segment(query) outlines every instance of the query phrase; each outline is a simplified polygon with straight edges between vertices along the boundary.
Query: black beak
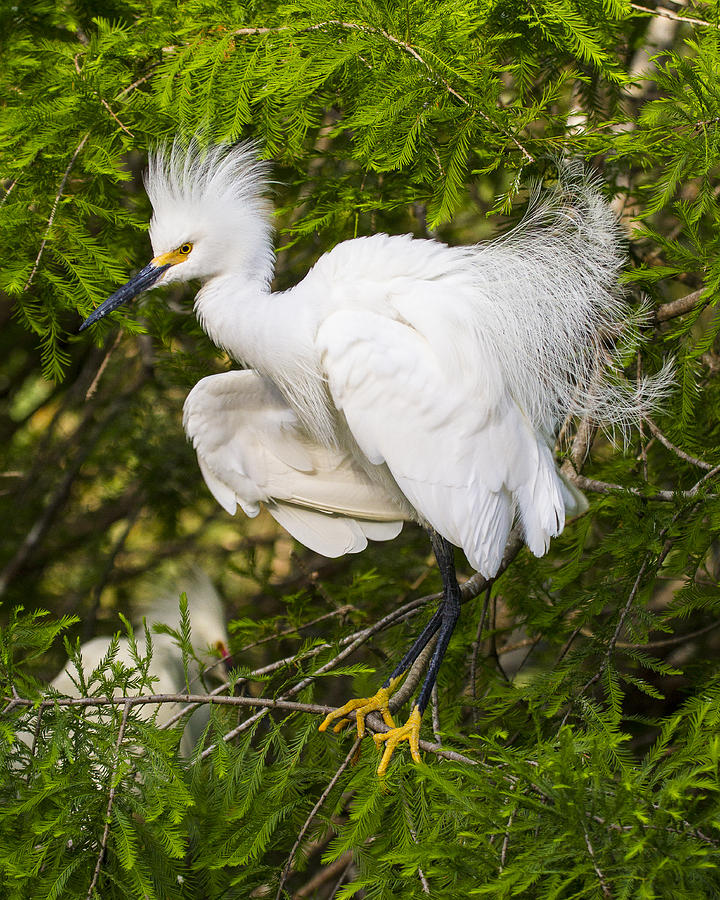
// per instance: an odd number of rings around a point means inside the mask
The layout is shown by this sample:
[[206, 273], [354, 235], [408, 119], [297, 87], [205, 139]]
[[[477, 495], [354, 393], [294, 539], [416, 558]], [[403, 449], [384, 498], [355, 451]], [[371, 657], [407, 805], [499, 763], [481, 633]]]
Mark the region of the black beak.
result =
[[79, 331], [82, 331], [122, 305], [130, 301], [146, 290], [153, 286], [163, 273], [169, 268], [170, 264], [156, 266], [151, 262], [114, 293], [95, 310], [80, 326]]

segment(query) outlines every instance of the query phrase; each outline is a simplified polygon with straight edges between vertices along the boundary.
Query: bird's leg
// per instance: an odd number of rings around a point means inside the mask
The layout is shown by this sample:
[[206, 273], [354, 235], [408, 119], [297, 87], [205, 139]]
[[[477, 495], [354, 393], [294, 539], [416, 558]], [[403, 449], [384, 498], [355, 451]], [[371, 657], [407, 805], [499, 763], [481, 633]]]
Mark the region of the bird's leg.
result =
[[[443, 580], [443, 603], [423, 633], [424, 636], [435, 619], [439, 619], [431, 633], [427, 635], [426, 643], [439, 628], [438, 639], [419, 694], [413, 704], [410, 715], [405, 725], [391, 728], [388, 732], [375, 734], [374, 739], [378, 748], [385, 741], [385, 747], [378, 771], [379, 776], [384, 775], [396, 746], [400, 741], [408, 740], [412, 756], [415, 762], [420, 762], [419, 747], [420, 725], [422, 716], [428, 704], [437, 675], [452, 634], [460, 614], [460, 591], [455, 572], [453, 546], [444, 538], [432, 530], [430, 534], [433, 548]], [[410, 656], [416, 645], [413, 646], [405, 658]], [[415, 658], [421, 653], [421, 648], [415, 654]], [[412, 664], [413, 658], [407, 665]]]
[[353, 699], [328, 715], [319, 726], [319, 731], [325, 731], [332, 721], [337, 721], [334, 730], [339, 730], [345, 723], [345, 718], [350, 712], [355, 711], [358, 736], [363, 737], [365, 733], [365, 717], [372, 712], [380, 712], [386, 724], [394, 730], [395, 724], [388, 706], [391, 695], [404, 676], [436, 632], [443, 620], [443, 605], [442, 603], [416, 640], [400, 662], [373, 697]]

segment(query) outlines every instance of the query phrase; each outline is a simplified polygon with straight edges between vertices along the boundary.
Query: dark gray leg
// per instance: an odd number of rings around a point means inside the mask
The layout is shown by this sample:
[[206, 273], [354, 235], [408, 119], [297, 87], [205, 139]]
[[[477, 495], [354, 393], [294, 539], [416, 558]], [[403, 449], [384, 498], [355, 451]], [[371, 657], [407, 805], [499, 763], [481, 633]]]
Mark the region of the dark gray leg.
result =
[[444, 599], [438, 608], [423, 630], [397, 666], [383, 684], [382, 687], [387, 687], [393, 679], [402, 674], [410, 668], [426, 646], [440, 626], [443, 619], [443, 613]]
[[[443, 602], [421, 637], [434, 625], [431, 633], [426, 636], [425, 645], [439, 627], [438, 639], [419, 694], [413, 706], [418, 708], [421, 716], [428, 704], [438, 672], [460, 614], [460, 591], [455, 572], [453, 545], [433, 530], [430, 535], [433, 548], [439, 567], [443, 583]], [[417, 657], [423, 648], [419, 649], [415, 655]]]
[[393, 680], [410, 668], [439, 628], [440, 632], [419, 696], [413, 705], [419, 707], [421, 715], [427, 706], [438, 671], [460, 613], [460, 592], [455, 573], [453, 545], [436, 532], [430, 530], [429, 533], [443, 582], [443, 598], [438, 608], [423, 630], [382, 686], [387, 688]]

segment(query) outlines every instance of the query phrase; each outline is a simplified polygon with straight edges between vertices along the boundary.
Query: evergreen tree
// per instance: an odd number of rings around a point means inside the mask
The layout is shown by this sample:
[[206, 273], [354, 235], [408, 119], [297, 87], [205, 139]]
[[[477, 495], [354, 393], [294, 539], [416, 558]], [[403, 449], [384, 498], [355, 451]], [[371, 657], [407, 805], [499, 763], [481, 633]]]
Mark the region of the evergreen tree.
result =
[[[32, 0], [0, 9], [0, 231], [4, 256], [0, 277], [0, 498], [6, 508], [0, 552], [0, 687], [0, 895], [7, 898], [490, 897], [706, 898], [720, 895], [719, 577], [720, 363], [714, 302], [720, 277], [720, 45], [719, 0], [656, 7], [622, 0], [325, 0], [306, 4], [194, 0]], [[469, 244], [506, 228], [520, 217], [530, 183], [552, 177], [559, 154], [583, 159], [597, 172], [628, 232], [626, 287], [638, 312], [639, 352], [627, 352], [628, 375], [654, 374], [672, 357], [677, 381], [663, 409], [621, 447], [584, 420], [566, 422], [558, 448], [565, 471], [589, 497], [590, 511], [567, 527], [542, 560], [511, 544], [503, 574], [490, 586], [466, 570], [465, 604], [424, 730], [424, 764], [396, 752], [386, 779], [378, 782], [373, 742], [317, 733], [321, 712], [374, 690], [433, 610], [439, 582], [421, 530], [408, 526], [396, 541], [335, 562], [311, 556], [266, 519], [230, 519], [208, 494], [181, 428], [181, 402], [198, 378], [233, 366], [204, 336], [191, 313], [192, 290], [166, 289], [79, 336], [79, 321], [147, 259], [149, 205], [140, 180], [148, 147], [179, 132], [225, 141], [254, 137], [273, 164], [279, 254], [276, 287], [294, 284], [322, 253], [344, 238], [386, 230]], [[62, 703], [46, 685], [81, 640], [120, 630], [159, 575], [183, 588], [181, 571], [199, 562], [221, 587], [231, 625], [233, 669], [212, 703], [206, 737], [189, 761], [177, 754], [183, 720], [163, 727], [139, 709], [153, 693], [151, 635], [137, 642], [130, 668], [111, 649], [97, 671], [78, 674], [86, 700]], [[194, 647], [187, 622], [174, 633], [186, 668]]]

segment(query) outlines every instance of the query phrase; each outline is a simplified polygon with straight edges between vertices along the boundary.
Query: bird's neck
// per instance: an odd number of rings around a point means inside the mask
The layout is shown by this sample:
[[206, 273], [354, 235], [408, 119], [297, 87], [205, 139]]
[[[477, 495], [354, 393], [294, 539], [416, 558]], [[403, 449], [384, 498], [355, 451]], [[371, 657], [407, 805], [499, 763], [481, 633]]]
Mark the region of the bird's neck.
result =
[[208, 279], [195, 298], [195, 312], [202, 327], [215, 344], [225, 350], [236, 360], [252, 368], [258, 368], [258, 364], [269, 355], [274, 356], [272, 347], [278, 336], [274, 327], [275, 311], [272, 296], [264, 281], [248, 278], [233, 273]]
[[318, 310], [312, 305], [306, 304], [293, 292], [271, 293], [263, 282], [248, 280], [234, 274], [208, 280], [196, 297], [195, 310], [200, 324], [214, 343], [225, 350], [236, 360], [266, 376], [276, 384], [310, 432], [327, 445], [335, 445], [334, 415], [328, 401], [327, 388], [317, 358], [314, 340], [318, 324]]

